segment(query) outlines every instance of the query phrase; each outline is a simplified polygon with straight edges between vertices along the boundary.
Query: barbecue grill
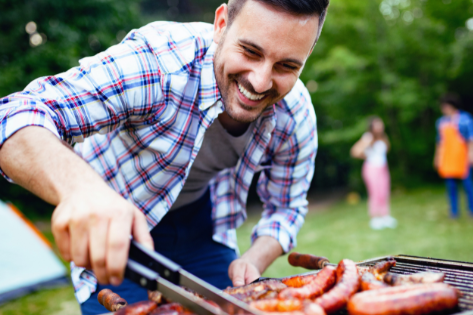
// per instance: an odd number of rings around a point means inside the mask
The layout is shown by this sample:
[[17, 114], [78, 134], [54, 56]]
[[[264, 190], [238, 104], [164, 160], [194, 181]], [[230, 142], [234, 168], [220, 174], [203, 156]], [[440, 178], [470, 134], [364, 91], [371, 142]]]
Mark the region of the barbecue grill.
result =
[[[405, 255], [398, 255], [396, 256], [392, 256], [396, 261], [396, 266], [391, 268], [390, 272], [398, 274], [411, 274], [425, 271], [442, 272], [446, 275], [444, 282], [456, 287], [462, 292], [462, 296], [459, 300], [459, 309], [450, 314], [473, 315], [473, 263], [457, 261], [430, 258]], [[375, 258], [356, 263], [357, 265], [364, 266], [371, 266], [380, 261], [386, 260], [388, 256]], [[346, 312], [340, 312], [340, 314], [346, 314]]]
[[[447, 315], [473, 315], [473, 263], [456, 261], [404, 255], [398, 255], [396, 256], [385, 256], [366, 260], [356, 263], [360, 266], [372, 266], [378, 262], [386, 260], [390, 257], [396, 259], [396, 266], [391, 268], [389, 271], [397, 274], [410, 274], [427, 271], [442, 272], [446, 275], [444, 282], [457, 288], [461, 291], [462, 296], [459, 300], [459, 307], [451, 313], [441, 313]], [[196, 299], [195, 301], [191, 302], [200, 305], [204, 304], [200, 299]], [[334, 315], [347, 315], [346, 310], [343, 310]], [[318, 270], [305, 273], [302, 275], [317, 273]], [[208, 315], [209, 312], [201, 314], [194, 309], [195, 312], [201, 315]], [[219, 312], [210, 312], [210, 314], [219, 315]], [[177, 302], [180, 302], [179, 296], [175, 296]], [[260, 314], [255, 311], [253, 315]], [[182, 290], [184, 295], [187, 294]]]

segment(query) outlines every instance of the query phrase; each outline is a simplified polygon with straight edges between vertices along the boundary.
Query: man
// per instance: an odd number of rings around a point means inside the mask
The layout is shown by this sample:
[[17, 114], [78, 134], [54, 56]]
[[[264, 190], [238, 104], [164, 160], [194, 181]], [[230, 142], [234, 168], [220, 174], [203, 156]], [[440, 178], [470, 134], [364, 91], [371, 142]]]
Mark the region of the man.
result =
[[468, 205], [470, 214], [473, 218], [473, 185], [471, 175], [471, 166], [473, 163], [473, 119], [469, 113], [459, 110], [461, 104], [458, 97], [451, 94], [447, 94], [440, 99], [442, 117], [438, 119], [436, 125], [438, 134], [434, 160], [434, 166], [437, 170], [440, 176], [446, 180], [447, 191], [450, 202], [450, 217], [454, 219], [458, 218], [458, 201], [456, 181], [461, 180], [468, 198]]
[[[309, 94], [298, 77], [320, 34], [329, 0], [296, 1], [256, 0], [232, 0], [217, 9], [214, 25], [199, 23], [184, 24], [157, 22], [130, 33], [121, 43], [94, 57], [82, 59], [80, 66], [65, 73], [35, 80], [22, 92], [11, 95], [0, 101], [0, 167], [6, 177], [20, 184], [57, 207], [52, 215], [52, 230], [62, 256], [71, 262], [73, 282], [83, 313], [101, 313], [104, 309], [96, 303], [96, 293], [108, 284], [119, 285], [122, 281], [129, 243], [129, 236], [175, 261], [185, 269], [220, 288], [248, 283], [255, 279], [279, 256], [293, 247], [307, 209], [306, 194], [313, 175], [317, 141], [314, 113]], [[264, 204], [263, 216], [254, 230], [252, 247], [238, 259], [235, 229], [246, 219], [245, 205], [249, 187], [255, 172], [262, 170], [258, 185], [258, 193]], [[146, 298], [146, 291], [125, 280], [120, 286], [112, 288], [131, 303]], [[75, 155], [56, 138], [75, 145]]]

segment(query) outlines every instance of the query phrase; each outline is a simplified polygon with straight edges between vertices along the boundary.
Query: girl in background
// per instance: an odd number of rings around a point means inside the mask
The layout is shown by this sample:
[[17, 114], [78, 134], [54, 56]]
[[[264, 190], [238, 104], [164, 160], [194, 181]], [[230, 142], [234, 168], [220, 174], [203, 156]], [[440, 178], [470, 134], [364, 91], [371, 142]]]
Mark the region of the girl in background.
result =
[[368, 131], [364, 133], [360, 140], [355, 143], [351, 149], [350, 153], [352, 157], [366, 160], [364, 161], [362, 169], [362, 176], [366, 186], [368, 194], [368, 204], [369, 214], [371, 218], [370, 223], [371, 228], [377, 230], [385, 228], [395, 228], [397, 225], [397, 220], [390, 216], [390, 176], [387, 161], [387, 154], [390, 144], [387, 136], [384, 130], [384, 124], [381, 118], [377, 116], [374, 116], [369, 119]]

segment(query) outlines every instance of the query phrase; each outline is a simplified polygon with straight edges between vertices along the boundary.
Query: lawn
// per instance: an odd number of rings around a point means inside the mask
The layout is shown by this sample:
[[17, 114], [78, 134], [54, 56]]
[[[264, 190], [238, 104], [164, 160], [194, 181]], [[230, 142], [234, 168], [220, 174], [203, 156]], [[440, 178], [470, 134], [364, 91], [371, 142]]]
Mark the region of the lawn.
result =
[[[334, 263], [345, 257], [356, 261], [385, 255], [404, 254], [473, 262], [473, 219], [467, 216], [463, 199], [461, 205], [461, 218], [455, 221], [448, 218], [448, 208], [443, 188], [428, 188], [394, 193], [392, 200], [392, 215], [399, 220], [398, 228], [378, 231], [374, 231], [369, 228], [365, 200], [356, 205], [350, 205], [342, 200], [324, 210], [310, 211], [306, 218], [306, 223], [299, 233], [297, 251], [328, 257]], [[65, 288], [38, 292], [0, 306], [0, 314], [8, 315], [25, 314], [51, 315], [70, 314], [79, 314], [79, 309], [74, 299], [72, 288]], [[271, 277], [279, 277], [303, 272], [304, 269], [288, 266], [287, 256], [281, 256], [263, 275]], [[258, 216], [253, 213], [238, 231], [240, 249], [243, 253], [250, 245], [249, 236]]]

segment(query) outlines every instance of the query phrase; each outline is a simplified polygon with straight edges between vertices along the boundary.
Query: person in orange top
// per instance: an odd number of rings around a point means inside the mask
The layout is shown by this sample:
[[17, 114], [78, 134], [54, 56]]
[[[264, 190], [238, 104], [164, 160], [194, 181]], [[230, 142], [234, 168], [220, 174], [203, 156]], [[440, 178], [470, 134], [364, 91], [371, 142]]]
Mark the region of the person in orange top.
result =
[[473, 118], [469, 113], [459, 110], [461, 104], [459, 98], [453, 95], [445, 95], [440, 99], [441, 109], [443, 116], [437, 120], [436, 126], [438, 134], [434, 160], [434, 166], [440, 176], [446, 180], [447, 190], [450, 202], [450, 218], [456, 218], [459, 216], [458, 209], [457, 192], [456, 181], [461, 180], [468, 198], [468, 203], [470, 214], [473, 218], [473, 186], [471, 176], [471, 166], [473, 163]]

